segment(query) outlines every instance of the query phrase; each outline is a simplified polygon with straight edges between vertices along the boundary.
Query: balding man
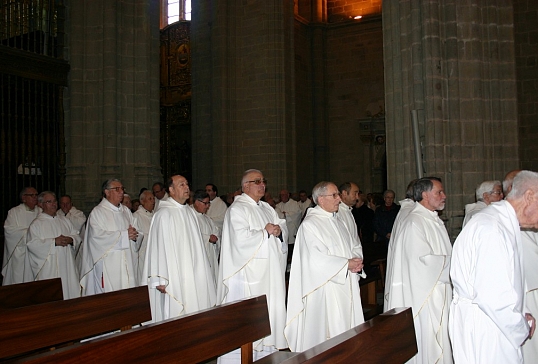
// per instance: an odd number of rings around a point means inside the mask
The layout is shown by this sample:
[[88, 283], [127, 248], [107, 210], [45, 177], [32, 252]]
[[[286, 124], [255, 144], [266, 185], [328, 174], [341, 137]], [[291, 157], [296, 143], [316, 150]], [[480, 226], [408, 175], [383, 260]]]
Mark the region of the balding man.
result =
[[339, 207], [340, 197], [337, 186], [330, 182], [320, 182], [313, 189], [312, 196], [317, 206], [308, 210], [306, 216], [298, 230], [295, 253], [292, 259], [290, 276], [286, 326], [284, 331], [291, 351], [298, 352], [306, 350], [346, 331], [364, 322], [358, 280], [356, 274], [363, 269], [362, 257], [356, 255], [352, 250], [354, 238], [346, 227], [336, 216]]
[[63, 298], [68, 299], [80, 297], [79, 275], [75, 263], [75, 252], [81, 241], [78, 231], [66, 217], [61, 215], [56, 215], [58, 205], [55, 193], [46, 190], [38, 195], [38, 204], [43, 210], [29, 226], [27, 237], [27, 255], [25, 269], [25, 281], [36, 281], [61, 277], [62, 284]]
[[[288, 347], [287, 343], [284, 337], [284, 327], [286, 318], [285, 297], [285, 276], [282, 267], [287, 257], [287, 230], [286, 221], [279, 218], [274, 209], [261, 199], [265, 196], [266, 181], [261, 171], [253, 169], [245, 171], [241, 183], [243, 193], [235, 198], [233, 204], [229, 207], [225, 217], [222, 236], [218, 288], [218, 304], [231, 302], [251, 296], [266, 295], [269, 311], [271, 331], [270, 335], [254, 343], [254, 359], [262, 357], [276, 350]], [[241, 354], [237, 351], [221, 358], [221, 362], [238, 362]]]
[[169, 197], [164, 184], [161, 182], [155, 182], [152, 187], [152, 191], [155, 197], [155, 206], [154, 210], [156, 211], [158, 209], [160, 201], [166, 201]]
[[204, 247], [195, 212], [187, 203], [190, 196], [189, 184], [185, 177], [178, 174], [168, 179], [167, 184], [170, 198], [161, 202], [159, 208], [154, 215], [149, 234], [144, 272], [148, 284], [152, 314], [152, 321], [156, 322], [188, 314], [212, 307], [216, 304], [216, 289], [213, 276]]
[[56, 213], [57, 216], [61, 215], [67, 218], [72, 223], [75, 228], [81, 235], [83, 238], [84, 226], [87, 219], [83, 212], [79, 210], [74, 206], [73, 207], [71, 196], [67, 195], [63, 195], [59, 200], [59, 207]]
[[505, 200], [488, 206], [473, 217], [458, 236], [454, 245], [450, 274], [454, 288], [454, 296], [450, 311], [450, 335], [453, 346], [454, 358], [456, 362], [504, 363], [523, 363], [522, 345], [533, 336], [535, 325], [535, 319], [525, 307], [525, 279], [523, 261], [523, 251], [520, 228], [538, 228], [538, 173], [529, 171], [520, 171], [513, 179], [512, 188]]
[[124, 195], [124, 187], [119, 179], [109, 179], [102, 184], [103, 200], [91, 212], [88, 218], [86, 231], [82, 248], [82, 258], [81, 283], [83, 296], [115, 291], [134, 287], [138, 285], [137, 275], [135, 271], [132, 256], [132, 248], [138, 237], [138, 233], [135, 227], [131, 211], [121, 203]]
[[[338, 214], [336, 215], [339, 220], [343, 222], [346, 227], [350, 232], [353, 239], [352, 244], [350, 248], [355, 256], [363, 260], [363, 250], [354, 216], [353, 217], [352, 210], [359, 198], [359, 189], [358, 185], [352, 182], [345, 182], [338, 187], [340, 194], [341, 201], [339, 204]], [[362, 278], [366, 278], [366, 274], [363, 272], [359, 273]]]
[[147, 284], [146, 280], [143, 276], [143, 271], [147, 247], [147, 241], [150, 227], [154, 212], [155, 198], [152, 192], [147, 189], [140, 194], [139, 199], [141, 203], [137, 210], [133, 215], [135, 225], [142, 232], [143, 236], [139, 246], [135, 246], [133, 259], [134, 261], [135, 269], [138, 273], [139, 284], [143, 285]]
[[452, 355], [448, 332], [448, 309], [452, 296], [452, 292], [449, 276], [449, 269], [452, 246], [443, 222], [438, 216], [437, 211], [444, 210], [446, 197], [441, 180], [435, 177], [424, 177], [415, 182], [413, 186], [415, 205], [391, 237], [391, 256], [387, 263], [387, 273], [385, 289], [385, 311], [397, 307], [411, 307], [413, 311], [418, 351], [417, 355], [408, 362], [412, 363], [452, 363]]
[[503, 190], [501, 182], [496, 180], [490, 181], [485, 181], [480, 184], [475, 191], [477, 203], [467, 204], [465, 207], [465, 216], [462, 227], [466, 227], [465, 226], [471, 218], [474, 215], [486, 207], [493, 202], [498, 202], [504, 198]]
[[20, 194], [21, 204], [9, 210], [7, 218], [4, 225], [5, 242], [4, 243], [4, 254], [3, 258], [2, 271], [3, 278], [2, 285], [6, 285], [19, 283], [23, 283], [24, 279], [24, 271], [26, 251], [26, 246], [27, 230], [30, 224], [42, 210], [37, 206], [38, 200], [38, 194], [36, 189], [32, 187], [24, 187]]

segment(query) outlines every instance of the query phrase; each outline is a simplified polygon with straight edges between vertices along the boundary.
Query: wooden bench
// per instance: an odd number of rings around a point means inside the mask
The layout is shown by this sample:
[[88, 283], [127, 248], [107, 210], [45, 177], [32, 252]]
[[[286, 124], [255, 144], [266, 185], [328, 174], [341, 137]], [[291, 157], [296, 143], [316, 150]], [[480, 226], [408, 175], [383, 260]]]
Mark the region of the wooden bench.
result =
[[9, 285], [0, 287], [0, 311], [49, 302], [63, 300], [63, 295], [61, 279], [60, 278], [56, 278], [25, 283]]
[[255, 362], [255, 364], [273, 364], [280, 363], [284, 364], [315, 363], [380, 363], [384, 364], [397, 363], [404, 363], [411, 358], [418, 352], [411, 308], [397, 308], [382, 314], [358, 326], [301, 353], [279, 352], [270, 355]]
[[0, 312], [0, 343], [0, 360], [45, 348], [52, 347], [113, 331], [151, 320], [151, 315], [147, 285], [130, 289], [97, 295], [45, 303], [8, 310]]
[[28, 363], [115, 363], [119, 361], [127, 363], [197, 363], [211, 359], [241, 347], [242, 364], [252, 363], [252, 343], [270, 334], [270, 328], [266, 296], [259, 296], [201, 311], [196, 313], [133, 329], [127, 332], [119, 333], [63, 348], [29, 358]]

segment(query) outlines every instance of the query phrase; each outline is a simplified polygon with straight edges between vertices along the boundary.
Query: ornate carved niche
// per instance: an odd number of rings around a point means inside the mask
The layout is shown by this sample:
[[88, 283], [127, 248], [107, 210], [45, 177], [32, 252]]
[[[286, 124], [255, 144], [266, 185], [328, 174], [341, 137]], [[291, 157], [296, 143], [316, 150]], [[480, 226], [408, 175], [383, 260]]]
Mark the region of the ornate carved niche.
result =
[[160, 53], [161, 51], [160, 88], [161, 154], [161, 162], [162, 172], [165, 177], [175, 174], [181, 174], [190, 180], [192, 175], [191, 150], [191, 78], [190, 21], [181, 21], [172, 24], [161, 31]]

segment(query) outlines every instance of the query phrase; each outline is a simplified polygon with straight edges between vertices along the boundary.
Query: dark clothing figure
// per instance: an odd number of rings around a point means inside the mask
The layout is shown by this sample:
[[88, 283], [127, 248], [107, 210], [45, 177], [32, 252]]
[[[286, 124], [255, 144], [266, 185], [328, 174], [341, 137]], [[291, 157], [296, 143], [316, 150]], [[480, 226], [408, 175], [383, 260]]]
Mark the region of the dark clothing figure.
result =
[[360, 239], [363, 246], [366, 244], [370, 244], [374, 242], [374, 229], [373, 225], [374, 215], [374, 211], [365, 204], [364, 203], [361, 207], [352, 209], [352, 214], [355, 220]]
[[379, 206], [376, 210], [373, 222], [375, 231], [377, 235], [377, 242], [383, 242], [387, 247], [390, 239], [390, 234], [392, 230], [396, 217], [400, 209], [400, 205], [393, 204], [389, 206], [383, 205]]

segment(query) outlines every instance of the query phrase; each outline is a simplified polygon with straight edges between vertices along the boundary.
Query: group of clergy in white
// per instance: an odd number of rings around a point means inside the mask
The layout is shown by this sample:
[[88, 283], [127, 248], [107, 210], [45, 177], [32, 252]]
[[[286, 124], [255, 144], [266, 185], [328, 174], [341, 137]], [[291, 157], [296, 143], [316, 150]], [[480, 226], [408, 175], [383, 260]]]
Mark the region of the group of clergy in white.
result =
[[487, 194], [497, 198], [470, 218], [452, 246], [443, 222], [436, 212], [443, 210], [446, 198], [441, 181], [433, 176], [411, 182], [406, 200], [401, 202], [402, 207], [393, 228], [387, 260], [387, 274], [385, 290], [385, 311], [395, 307], [412, 307], [418, 348], [418, 354], [409, 362], [418, 363], [538, 363], [537, 339], [532, 339], [536, 322], [532, 314], [537, 312], [537, 299], [538, 277], [536, 266], [538, 259], [538, 238], [535, 231], [523, 231], [538, 228], [538, 174], [530, 171], [514, 171], [505, 178], [506, 200], [501, 200], [503, 194], [498, 183], [490, 183], [488, 190], [476, 195], [482, 197]]

